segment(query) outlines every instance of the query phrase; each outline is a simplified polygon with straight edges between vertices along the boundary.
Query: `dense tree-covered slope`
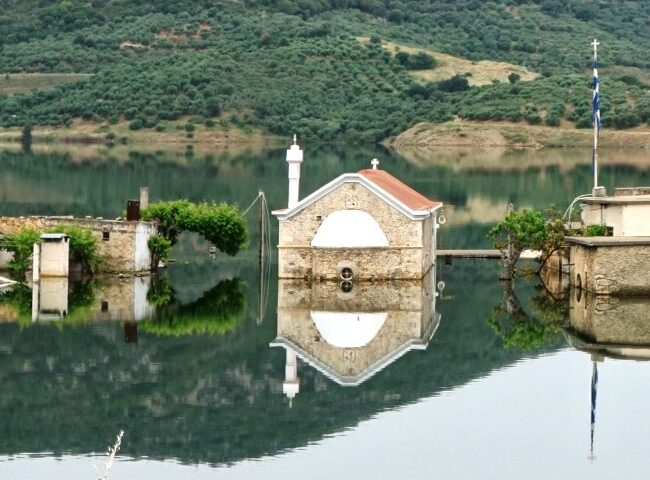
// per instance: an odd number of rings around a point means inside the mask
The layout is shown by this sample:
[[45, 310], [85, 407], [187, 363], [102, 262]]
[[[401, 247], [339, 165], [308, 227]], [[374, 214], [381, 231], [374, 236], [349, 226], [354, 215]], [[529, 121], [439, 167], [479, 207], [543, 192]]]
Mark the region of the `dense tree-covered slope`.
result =
[[[462, 1], [325, 0], [252, 0], [239, 2], [198, 0], [133, 2], [125, 0], [64, 1], [44, 0], [5, 0], [0, 20], [0, 70], [4, 73], [31, 72], [95, 73], [92, 77], [46, 90], [9, 95], [0, 93], [0, 126], [33, 124], [68, 124], [76, 117], [113, 123], [126, 119], [133, 128], [165, 128], [168, 122], [189, 116], [191, 122], [208, 121], [208, 125], [258, 127], [279, 135], [294, 132], [327, 140], [341, 138], [356, 141], [377, 140], [407, 128], [420, 121], [445, 121], [457, 116], [473, 119], [500, 119], [557, 125], [565, 118], [580, 127], [589, 127], [590, 41], [596, 36], [600, 42], [604, 125], [625, 128], [650, 120], [650, 95], [645, 81], [650, 72], [650, 3], [643, 1], [538, 0]], [[382, 47], [380, 39], [455, 55], [473, 60], [487, 59], [517, 63], [543, 75], [537, 80], [469, 88], [462, 71], [453, 80], [427, 84], [413, 77], [408, 70], [417, 66], [401, 60]], [[371, 42], [363, 44], [357, 38], [371, 36]]]

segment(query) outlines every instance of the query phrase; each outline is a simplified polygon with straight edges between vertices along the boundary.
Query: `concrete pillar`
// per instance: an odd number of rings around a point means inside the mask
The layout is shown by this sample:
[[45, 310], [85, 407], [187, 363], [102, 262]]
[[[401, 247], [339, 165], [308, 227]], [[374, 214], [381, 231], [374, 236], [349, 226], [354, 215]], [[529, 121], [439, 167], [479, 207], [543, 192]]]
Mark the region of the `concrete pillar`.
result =
[[140, 210], [148, 208], [149, 204], [149, 187], [147, 186], [141, 186], [140, 189]]
[[[42, 279], [42, 277], [67, 277], [69, 272], [69, 237], [64, 234], [42, 234], [39, 247], [34, 249], [34, 278]], [[38, 250], [38, 257], [36, 254]]]
[[36, 242], [33, 246], [32, 265], [33, 275], [33, 279], [32, 277], [34, 283], [38, 283], [40, 280], [40, 244]]
[[68, 312], [68, 277], [43, 277], [39, 283], [38, 310], [38, 320], [57, 320], [66, 317]]

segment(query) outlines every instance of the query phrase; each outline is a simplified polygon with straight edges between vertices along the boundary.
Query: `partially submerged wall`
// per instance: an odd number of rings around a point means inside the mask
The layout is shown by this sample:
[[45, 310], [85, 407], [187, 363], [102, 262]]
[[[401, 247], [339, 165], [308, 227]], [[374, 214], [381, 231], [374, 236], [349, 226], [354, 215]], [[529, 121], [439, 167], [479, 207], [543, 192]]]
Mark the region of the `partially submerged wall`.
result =
[[586, 238], [572, 237], [568, 239], [571, 244], [570, 255], [572, 265], [571, 272], [571, 284], [577, 288], [601, 295], [637, 295], [650, 293], [650, 237], [600, 237]]
[[132, 221], [93, 219], [84, 219], [68, 217], [57, 217], [36, 216], [32, 217], [0, 217], [0, 233], [5, 234], [14, 233], [27, 227], [42, 232], [58, 226], [73, 226], [90, 230], [98, 242], [99, 253], [105, 260], [105, 272], [128, 272], [132, 273], [145, 272], [151, 269], [150, 261], [151, 257], [147, 243], [149, 238], [157, 232], [157, 226], [155, 222]]

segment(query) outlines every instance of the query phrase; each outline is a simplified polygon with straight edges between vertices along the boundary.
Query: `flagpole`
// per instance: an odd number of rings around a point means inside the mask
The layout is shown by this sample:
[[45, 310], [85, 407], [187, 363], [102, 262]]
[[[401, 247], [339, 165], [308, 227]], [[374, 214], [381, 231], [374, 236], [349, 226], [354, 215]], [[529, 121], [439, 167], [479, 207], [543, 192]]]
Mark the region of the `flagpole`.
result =
[[597, 69], [597, 47], [599, 43], [595, 38], [591, 44], [593, 47], [593, 80], [592, 84], [593, 90], [592, 98], [593, 116], [594, 136], [593, 145], [592, 164], [594, 180], [594, 193], [598, 186], [598, 155], [597, 150], [600, 125], [599, 91], [599, 83]]
[[597, 362], [592, 360], [592, 368], [591, 391], [591, 406], [590, 439], [590, 456], [593, 460], [594, 440], [594, 436], [596, 420], [596, 405], [598, 382], [598, 375]]

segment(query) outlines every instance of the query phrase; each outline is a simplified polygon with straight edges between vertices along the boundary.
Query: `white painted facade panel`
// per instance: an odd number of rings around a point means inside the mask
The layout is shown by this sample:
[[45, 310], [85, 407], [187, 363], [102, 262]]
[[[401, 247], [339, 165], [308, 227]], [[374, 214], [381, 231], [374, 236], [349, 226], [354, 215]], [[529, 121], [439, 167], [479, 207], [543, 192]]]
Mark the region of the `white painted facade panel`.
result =
[[148, 245], [148, 239], [156, 233], [156, 227], [152, 224], [139, 222], [136, 228], [135, 235], [135, 256], [134, 263], [136, 272], [147, 271], [151, 269], [151, 254]]
[[380, 247], [388, 247], [389, 243], [386, 235], [379, 224], [369, 213], [359, 210], [339, 210], [333, 212], [325, 218], [311, 242], [311, 247], [330, 248], [357, 248]]

